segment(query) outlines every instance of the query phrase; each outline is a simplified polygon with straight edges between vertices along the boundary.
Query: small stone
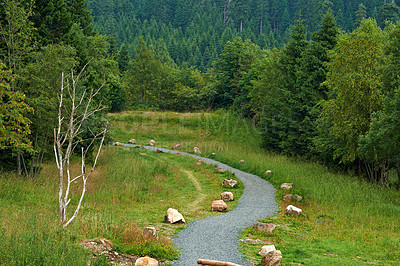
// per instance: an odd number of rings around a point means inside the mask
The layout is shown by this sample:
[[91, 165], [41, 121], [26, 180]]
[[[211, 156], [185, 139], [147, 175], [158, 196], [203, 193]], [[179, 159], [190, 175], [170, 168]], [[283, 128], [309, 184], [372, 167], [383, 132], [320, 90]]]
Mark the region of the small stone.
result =
[[216, 174], [217, 173], [225, 173], [226, 171], [226, 169], [217, 167], [215, 169]]
[[157, 236], [156, 229], [155, 227], [145, 227], [143, 230], [143, 234], [149, 236]]
[[284, 196], [283, 199], [284, 201], [289, 202], [293, 200], [297, 200], [295, 201], [300, 202], [302, 199], [302, 197], [298, 195], [294, 195], [294, 197], [292, 194], [288, 194]]
[[127, 142], [131, 144], [136, 144], [136, 139], [131, 139]]
[[185, 223], [185, 219], [183, 218], [182, 214], [179, 213], [176, 209], [170, 208], [167, 211], [166, 216], [165, 214], [164, 220], [166, 223], [170, 223], [172, 224], [180, 222], [181, 223]]
[[176, 144], [172, 146], [172, 149], [177, 150], [175, 149], [180, 149], [181, 148], [181, 144]]
[[156, 152], [161, 153], [162, 153], [164, 152], [160, 149], [156, 149]]
[[146, 256], [147, 257], [142, 257], [136, 260], [135, 264], [133, 265], [138, 266], [158, 266], [159, 264], [159, 262], [157, 260]]
[[233, 201], [234, 199], [233, 193], [229, 192], [225, 192], [221, 193], [221, 199], [224, 201]]
[[277, 250], [275, 250], [268, 252], [262, 259], [262, 266], [277, 266], [281, 265], [282, 259], [282, 255], [281, 251]]
[[148, 156], [147, 155], [146, 153], [140, 153], [140, 155], [144, 156]]
[[115, 142], [115, 146], [123, 146], [123, 144], [119, 142]]
[[241, 163], [245, 163], [245, 161], [243, 160], [238, 161]]
[[147, 143], [151, 146], [154, 146], [155, 145], [155, 141], [153, 140], [151, 140]]
[[257, 253], [260, 254], [262, 256], [264, 256], [268, 254], [270, 252], [276, 250], [275, 246], [273, 245], [266, 245], [262, 247], [261, 247], [260, 251]]
[[202, 164], [202, 160], [198, 160], [196, 163], [196, 165], [201, 165]]
[[215, 156], [217, 154], [215, 153], [211, 153], [212, 156]]
[[272, 233], [273, 231], [276, 227], [276, 225], [274, 224], [270, 224], [257, 222], [257, 223], [253, 225], [253, 228], [257, 229], [256, 230]]
[[285, 211], [286, 214], [292, 214], [297, 216], [301, 215], [302, 211], [303, 210], [292, 205], [288, 205]]
[[282, 185], [281, 183], [280, 189], [284, 189], [288, 190], [293, 188], [293, 184], [291, 183], [283, 183]]
[[226, 212], [228, 208], [227, 204], [222, 200], [215, 200], [212, 202], [211, 211], [213, 211]]
[[232, 188], [236, 187], [238, 182], [236, 180], [232, 179], [224, 179], [222, 183], [223, 186], [227, 186]]
[[271, 170], [267, 170], [265, 173], [265, 175], [269, 175], [273, 173], [272, 172]]
[[199, 154], [201, 154], [201, 152], [199, 148], [198, 147], [194, 147], [194, 153]]

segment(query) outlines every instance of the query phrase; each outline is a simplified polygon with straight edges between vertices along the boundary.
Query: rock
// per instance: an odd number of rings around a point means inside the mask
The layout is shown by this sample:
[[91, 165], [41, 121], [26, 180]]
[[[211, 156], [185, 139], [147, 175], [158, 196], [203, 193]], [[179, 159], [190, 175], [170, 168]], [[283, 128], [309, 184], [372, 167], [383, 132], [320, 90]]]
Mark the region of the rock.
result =
[[164, 152], [160, 149], [156, 149], [156, 152], [161, 153], [162, 153]]
[[236, 187], [238, 182], [236, 180], [232, 179], [224, 179], [222, 183], [223, 186], [227, 186], [232, 188]]
[[262, 259], [262, 266], [277, 266], [281, 265], [282, 259], [282, 255], [281, 251], [277, 250], [273, 250], [266, 254]]
[[267, 170], [265, 173], [265, 175], [269, 175], [273, 173], [272, 172], [271, 170]]
[[246, 162], [243, 160], [238, 161], [241, 163], [242, 163]]
[[292, 205], [288, 205], [285, 212], [286, 214], [290, 214], [297, 215], [297, 216], [301, 215], [302, 211], [303, 210]]
[[153, 236], [157, 236], [156, 229], [155, 227], [145, 227], [142, 232], [144, 234], [142, 235]]
[[217, 154], [215, 153], [211, 153], [212, 156], [215, 156]]
[[144, 156], [148, 156], [147, 155], [146, 153], [140, 153], [140, 155]]
[[221, 199], [224, 201], [233, 201], [234, 199], [233, 193], [229, 192], [225, 192], [221, 193]]
[[293, 184], [291, 183], [283, 183], [282, 185], [281, 183], [280, 189], [284, 189], [288, 190], [293, 188]]
[[147, 257], [142, 257], [137, 259], [134, 265], [137, 266], [158, 266], [159, 264], [159, 262], [157, 260], [146, 256]]
[[81, 245], [85, 247], [86, 248], [90, 249], [93, 253], [98, 255], [104, 252], [105, 251], [111, 251], [114, 247], [113, 243], [111, 241], [104, 238], [101, 238], [99, 239], [85, 240], [81, 242]]
[[202, 160], [198, 160], [196, 163], [196, 165], [201, 165], [202, 164]]
[[297, 200], [295, 201], [300, 202], [302, 199], [302, 197], [298, 195], [294, 195], [294, 197], [292, 194], [288, 194], [284, 196], [283, 199], [284, 201], [289, 202], [293, 200]]
[[155, 145], [155, 141], [153, 140], [151, 140], [147, 143], [151, 146], [154, 146]]
[[115, 142], [115, 146], [123, 146], [123, 144], [119, 142]]
[[267, 245], [262, 247], [261, 247], [260, 251], [257, 253], [260, 254], [262, 256], [264, 256], [268, 254], [269, 252], [277, 250], [276, 249], [274, 245]]
[[180, 149], [181, 148], [181, 144], [176, 144], [172, 146], [172, 149], [177, 150], [175, 149]]
[[142, 145], [138, 145], [134, 146], [134, 148], [144, 148], [144, 146]]
[[228, 208], [227, 204], [222, 200], [215, 200], [212, 202], [211, 211], [213, 211], [226, 212]]
[[270, 224], [257, 222], [257, 223], [253, 225], [253, 228], [257, 229], [256, 230], [272, 233], [273, 231], [276, 227], [276, 225], [274, 224]]
[[194, 147], [194, 153], [199, 154], [201, 154], [201, 152], [199, 148], [198, 147]]
[[226, 171], [226, 169], [217, 167], [215, 169], [216, 174], [217, 173], [225, 173]]
[[136, 140], [135, 139], [131, 139], [127, 142], [131, 144], [136, 144]]
[[166, 223], [170, 223], [172, 224], [180, 222], [181, 223], [185, 223], [185, 219], [183, 218], [182, 214], [179, 213], [176, 209], [170, 208], [167, 211], [166, 216], [165, 214], [164, 220]]

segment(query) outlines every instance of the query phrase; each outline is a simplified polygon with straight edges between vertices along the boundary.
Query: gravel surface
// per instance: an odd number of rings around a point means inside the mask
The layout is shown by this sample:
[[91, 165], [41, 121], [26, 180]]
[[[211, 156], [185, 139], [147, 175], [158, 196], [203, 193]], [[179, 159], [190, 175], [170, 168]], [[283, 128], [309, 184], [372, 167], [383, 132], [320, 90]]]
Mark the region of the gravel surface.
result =
[[[244, 172], [214, 160], [183, 152], [149, 146], [143, 146], [149, 150], [153, 150], [160, 149], [165, 152], [173, 153], [177, 153], [199, 159], [208, 164], [216, 165], [234, 173], [237, 178], [241, 180], [245, 187], [244, 193], [240, 199], [238, 205], [234, 210], [214, 216], [192, 222], [186, 229], [182, 230], [174, 240], [181, 253], [179, 260], [174, 261], [174, 265], [183, 266], [198, 266], [197, 259], [206, 259], [230, 262], [242, 265], [249, 265], [249, 262], [244, 259], [238, 249], [239, 246], [238, 241], [240, 231], [254, 224], [259, 220], [272, 215], [278, 210], [274, 195], [275, 191], [272, 185], [268, 182], [255, 175]], [[137, 145], [123, 144], [127, 146], [135, 146]]]

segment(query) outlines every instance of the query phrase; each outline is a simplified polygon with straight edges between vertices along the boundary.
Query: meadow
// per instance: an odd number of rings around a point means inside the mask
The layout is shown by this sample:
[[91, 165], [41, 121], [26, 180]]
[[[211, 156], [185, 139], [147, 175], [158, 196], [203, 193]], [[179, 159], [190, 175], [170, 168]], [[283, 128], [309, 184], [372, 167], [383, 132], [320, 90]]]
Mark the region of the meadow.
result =
[[[301, 217], [291, 217], [284, 215], [283, 211], [287, 204], [281, 198], [288, 192], [277, 189], [276, 198], [281, 210], [272, 217], [266, 218], [262, 221], [279, 225], [273, 233], [263, 233], [249, 228], [240, 233], [242, 239], [260, 239], [260, 243], [241, 241], [241, 250], [247, 259], [260, 263], [262, 257], [256, 253], [262, 245], [273, 244], [282, 251], [284, 265], [296, 264], [313, 265], [355, 265], [368, 263], [380, 265], [398, 265], [400, 261], [400, 192], [393, 188], [384, 188], [377, 184], [370, 184], [358, 176], [334, 172], [321, 165], [270, 153], [260, 148], [261, 137], [258, 130], [251, 123], [224, 111], [209, 113], [189, 113], [133, 111], [108, 115], [112, 123], [111, 140], [126, 143], [133, 138], [143, 146], [151, 139], [156, 140], [156, 146], [169, 148], [178, 143], [182, 145], [182, 151], [193, 152], [193, 147], [198, 147], [204, 156], [221, 161], [239, 169], [256, 174], [268, 180], [277, 188], [284, 182], [293, 183], [294, 187], [290, 193], [301, 195], [304, 199], [299, 203], [291, 203], [303, 209]], [[78, 217], [67, 229], [59, 230], [57, 222], [57, 169], [52, 161], [46, 162], [38, 179], [25, 179], [9, 173], [0, 173], [0, 261], [1, 265], [85, 265], [89, 262], [95, 266], [109, 263], [103, 258], [93, 258], [90, 252], [81, 247], [80, 242], [85, 239], [105, 237], [114, 243], [118, 252], [129, 254], [153, 256], [165, 262], [176, 259], [179, 253], [173, 246], [171, 238], [186, 226], [182, 224], [170, 225], [163, 222], [165, 211], [170, 207], [178, 209], [188, 222], [215, 214], [210, 211], [211, 200], [219, 198], [219, 194], [225, 190], [220, 186], [224, 177], [231, 177], [231, 173], [215, 174], [211, 165], [196, 165], [196, 160], [182, 156], [148, 151], [141, 149], [107, 145], [102, 152], [98, 167], [89, 183], [88, 193]], [[146, 238], [141, 231], [144, 226], [153, 226], [157, 228], [159, 238]], [[243, 191], [243, 185], [233, 192], [238, 197]], [[77, 200], [79, 185], [74, 192], [73, 202]], [[234, 208], [237, 201], [229, 202], [229, 209]], [[265, 170], [272, 170], [272, 175], [264, 176]]]

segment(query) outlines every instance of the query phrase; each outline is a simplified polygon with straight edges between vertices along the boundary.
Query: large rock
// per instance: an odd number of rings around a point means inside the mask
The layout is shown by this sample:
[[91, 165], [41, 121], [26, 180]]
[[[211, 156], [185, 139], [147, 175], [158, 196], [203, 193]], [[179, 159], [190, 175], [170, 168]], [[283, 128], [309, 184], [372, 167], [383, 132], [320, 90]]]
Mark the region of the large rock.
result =
[[282, 255], [281, 251], [277, 250], [275, 250], [268, 252], [262, 259], [262, 266], [277, 266], [281, 265], [282, 259]]
[[224, 201], [232, 201], [234, 200], [234, 196], [233, 193], [229, 192], [224, 192], [222, 193], [221, 194], [221, 199]]
[[151, 146], [154, 146], [155, 144], [155, 140], [151, 140], [147, 143]]
[[297, 216], [301, 215], [302, 211], [303, 210], [292, 205], [288, 205], [285, 212], [286, 214], [290, 214], [297, 215]]
[[293, 184], [291, 183], [283, 183], [282, 185], [281, 183], [280, 189], [284, 189], [288, 190], [293, 188]]
[[115, 142], [115, 146], [123, 146], [123, 144], [119, 142]]
[[226, 169], [218, 167], [216, 167], [215, 170], [216, 173], [225, 173], [226, 171]]
[[262, 247], [261, 247], [260, 251], [257, 253], [260, 254], [262, 256], [264, 256], [268, 254], [269, 252], [277, 250], [276, 249], [274, 245], [266, 245]]
[[135, 266], [158, 266], [159, 264], [159, 262], [155, 259], [148, 257], [142, 257], [138, 259], [137, 259], [135, 263]]
[[154, 236], [156, 237], [157, 235], [156, 228], [154, 227], [145, 227], [143, 230], [143, 235], [150, 236]]
[[226, 212], [228, 208], [227, 204], [222, 200], [215, 200], [212, 202], [211, 211], [213, 211]]
[[201, 152], [199, 148], [198, 147], [194, 147], [194, 153], [199, 154], [201, 154]]
[[165, 214], [164, 220], [166, 223], [170, 223], [172, 224], [180, 222], [181, 223], [185, 223], [185, 219], [183, 218], [182, 214], [179, 213], [176, 209], [170, 208], [167, 211], [166, 216]]
[[223, 186], [227, 186], [232, 188], [236, 187], [238, 182], [236, 180], [232, 179], [224, 179], [222, 183]]
[[177, 150], [175, 149], [180, 149], [181, 148], [181, 144], [176, 144], [172, 146], [172, 149]]
[[270, 224], [257, 222], [257, 223], [253, 225], [253, 228], [257, 230], [267, 232], [272, 233], [273, 231], [276, 227], [276, 225], [274, 224]]
[[289, 202], [293, 200], [294, 202], [294, 200], [298, 202], [300, 202], [302, 199], [302, 197], [298, 195], [297, 195], [288, 194], [284, 196], [283, 199], [284, 201]]
[[136, 139], [131, 139], [127, 142], [131, 144], [136, 144]]

